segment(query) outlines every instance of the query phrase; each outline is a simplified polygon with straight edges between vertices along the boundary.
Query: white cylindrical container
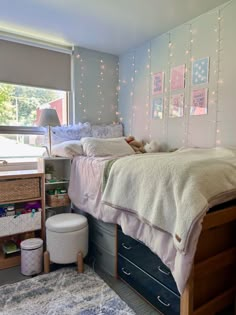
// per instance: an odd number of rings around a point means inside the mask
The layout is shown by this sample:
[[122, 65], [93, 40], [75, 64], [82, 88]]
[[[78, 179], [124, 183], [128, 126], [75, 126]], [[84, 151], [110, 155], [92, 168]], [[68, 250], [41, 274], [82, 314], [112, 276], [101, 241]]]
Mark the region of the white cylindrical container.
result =
[[43, 240], [39, 238], [31, 238], [21, 242], [20, 247], [21, 245], [21, 272], [23, 275], [30, 276], [38, 274], [42, 271], [42, 267], [43, 247]]

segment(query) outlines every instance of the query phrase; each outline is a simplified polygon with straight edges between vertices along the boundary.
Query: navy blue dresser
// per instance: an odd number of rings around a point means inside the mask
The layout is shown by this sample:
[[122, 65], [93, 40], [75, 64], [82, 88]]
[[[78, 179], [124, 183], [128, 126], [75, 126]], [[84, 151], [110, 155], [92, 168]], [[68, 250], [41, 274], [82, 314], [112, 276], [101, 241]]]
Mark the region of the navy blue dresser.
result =
[[120, 227], [118, 229], [118, 273], [119, 277], [132, 287], [157, 309], [165, 315], [180, 315], [180, 295], [176, 286], [176, 284], [169, 269], [162, 262], [158, 256], [153, 253], [150, 249], [140, 242], [124, 234], [123, 233]]

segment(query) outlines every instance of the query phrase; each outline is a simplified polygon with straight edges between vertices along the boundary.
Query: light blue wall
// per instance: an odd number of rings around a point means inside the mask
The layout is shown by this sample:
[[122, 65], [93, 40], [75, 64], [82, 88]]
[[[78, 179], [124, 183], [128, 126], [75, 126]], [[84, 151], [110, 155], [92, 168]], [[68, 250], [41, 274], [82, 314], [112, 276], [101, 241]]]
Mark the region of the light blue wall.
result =
[[75, 111], [75, 124], [79, 121], [83, 122], [87, 121], [98, 124], [105, 123], [110, 123], [117, 120], [116, 114], [118, 105], [118, 91], [117, 93], [119, 67], [118, 62], [118, 57], [113, 55], [108, 54], [86, 49], [84, 48], [76, 47], [73, 59], [74, 66], [73, 67], [74, 73]]
[[[236, 54], [235, 34], [236, 24], [236, 0], [233, 1], [172, 30], [168, 33], [154, 39], [133, 50], [128, 52], [120, 57], [119, 82], [120, 87], [119, 96], [119, 118], [123, 121], [126, 134], [131, 134], [140, 139], [148, 140], [154, 139], [171, 148], [180, 147], [184, 145], [207, 147], [218, 145], [236, 145], [236, 98], [235, 94]], [[208, 87], [208, 114], [200, 116], [189, 116], [192, 86], [190, 82], [192, 58], [197, 59], [210, 56], [209, 83], [200, 87]], [[184, 118], [169, 118], [170, 82], [170, 72], [171, 68], [185, 63], [187, 69], [185, 80], [185, 99]], [[165, 72], [164, 106], [164, 116], [162, 120], [152, 119], [151, 114], [152, 95], [151, 90], [152, 74], [160, 71]], [[169, 47], [170, 41], [172, 45]]]

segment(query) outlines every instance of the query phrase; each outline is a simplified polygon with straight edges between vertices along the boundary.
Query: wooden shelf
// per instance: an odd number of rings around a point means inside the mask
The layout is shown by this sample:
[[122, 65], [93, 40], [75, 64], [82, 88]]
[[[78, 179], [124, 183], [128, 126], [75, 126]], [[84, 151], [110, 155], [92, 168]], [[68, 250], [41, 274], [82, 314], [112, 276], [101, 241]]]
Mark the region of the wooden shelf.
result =
[[45, 182], [46, 187], [48, 185], [63, 184], [68, 184], [69, 182], [69, 180], [63, 180], [65, 181], [61, 181], [49, 182]]
[[37, 201], [42, 201], [42, 197], [38, 197], [38, 198], [29, 199], [15, 200], [10, 200], [2, 201], [1, 204], [11, 204], [28, 202]]
[[7, 257], [4, 256], [4, 254], [1, 248], [0, 253], [0, 270], [7, 268], [13, 267], [19, 265], [21, 260], [20, 253], [20, 252], [16, 254], [12, 254]]

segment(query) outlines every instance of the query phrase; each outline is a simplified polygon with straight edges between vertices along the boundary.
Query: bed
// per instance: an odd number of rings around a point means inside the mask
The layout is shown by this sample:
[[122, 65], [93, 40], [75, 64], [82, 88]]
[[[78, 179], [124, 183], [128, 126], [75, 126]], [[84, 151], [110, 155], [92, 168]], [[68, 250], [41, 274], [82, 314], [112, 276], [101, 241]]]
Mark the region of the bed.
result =
[[[138, 272], [137, 280], [123, 277], [126, 282], [133, 287], [164, 314], [199, 315], [214, 314], [234, 301], [236, 289], [235, 279], [236, 245], [235, 229], [236, 225], [236, 205], [231, 200], [236, 197], [235, 190], [236, 184], [231, 176], [230, 194], [220, 195], [209, 203], [211, 208], [206, 215], [202, 213], [193, 227], [194, 235], [188, 242], [188, 251], [184, 246], [179, 249], [173, 241], [173, 235], [155, 227], [133, 213], [124, 210], [120, 207], [104, 199], [104, 195], [111, 195], [107, 185], [103, 186], [105, 173], [110, 162], [110, 170], [115, 169], [116, 161], [121, 161], [129, 165], [134, 164], [132, 158], [128, 157], [116, 159], [109, 157], [101, 157], [97, 158], [81, 156], [73, 160], [72, 167], [69, 194], [72, 201], [78, 208], [105, 222], [117, 224], [118, 228], [117, 234], [118, 244], [117, 260], [118, 264], [118, 274], [122, 279], [122, 269], [129, 273], [125, 268], [119, 265], [123, 262], [130, 262], [132, 267], [136, 267], [133, 273]], [[148, 258], [154, 255], [164, 263], [160, 273], [171, 273], [174, 277], [178, 290], [163, 279], [159, 279], [158, 276], [147, 270], [138, 262], [137, 256], [143, 250]], [[141, 290], [138, 281], [147, 275], [147, 286], [157, 286], [157, 290], [164, 290], [162, 295], [158, 294], [156, 298], [157, 302], [150, 301], [149, 296], [142, 286]], [[132, 257], [128, 259], [119, 246], [125, 244], [124, 240], [128, 242], [133, 240], [135, 250], [134, 255], [136, 260], [132, 262]], [[172, 303], [162, 297], [165, 293], [171, 293]], [[159, 155], [164, 160], [167, 155], [163, 153]], [[228, 172], [233, 174], [234, 164]], [[107, 177], [111, 177], [112, 173], [108, 172]], [[234, 152], [230, 159], [234, 160]], [[155, 282], [148, 282], [150, 279]], [[119, 175], [113, 177], [117, 179]], [[122, 180], [119, 185], [123, 185]]]

